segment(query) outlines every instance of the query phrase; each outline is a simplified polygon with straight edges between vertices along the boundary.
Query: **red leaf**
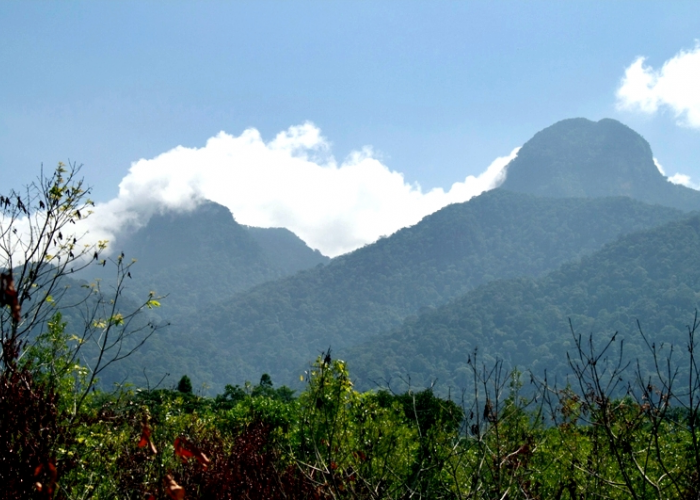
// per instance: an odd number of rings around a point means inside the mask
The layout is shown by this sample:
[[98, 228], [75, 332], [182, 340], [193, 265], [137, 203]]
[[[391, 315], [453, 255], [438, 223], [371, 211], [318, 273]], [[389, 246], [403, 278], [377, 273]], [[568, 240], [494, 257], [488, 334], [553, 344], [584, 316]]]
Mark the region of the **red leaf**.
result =
[[177, 484], [171, 474], [169, 474], [164, 477], [165, 490], [168, 496], [173, 500], [183, 500], [185, 496], [184, 488]]
[[175, 454], [181, 458], [185, 463], [190, 458], [195, 458], [200, 465], [205, 469], [209, 466], [210, 460], [201, 450], [188, 440], [185, 438], [179, 437], [174, 441]]
[[194, 453], [188, 449], [188, 442], [185, 438], [177, 437], [174, 443], [175, 454], [180, 457], [185, 461], [189, 458], [194, 457]]
[[11, 273], [2, 273], [0, 276], [0, 306], [4, 306], [6, 305], [10, 306], [12, 316], [15, 322], [19, 322], [21, 318], [21, 311], [17, 296], [17, 292], [15, 288], [13, 278]]
[[46, 464], [42, 464], [35, 468], [34, 475], [36, 477], [40, 475], [44, 470], [46, 465], [48, 480], [45, 485], [38, 481], [34, 485], [38, 492], [42, 492], [46, 488], [46, 493], [49, 498], [52, 498], [55, 490], [58, 475], [54, 460], [50, 459]]
[[151, 439], [151, 430], [147, 423], [144, 423], [143, 427], [142, 432], [141, 438], [137, 446], [141, 448], [148, 446], [153, 454], [157, 454], [157, 450], [154, 444]]

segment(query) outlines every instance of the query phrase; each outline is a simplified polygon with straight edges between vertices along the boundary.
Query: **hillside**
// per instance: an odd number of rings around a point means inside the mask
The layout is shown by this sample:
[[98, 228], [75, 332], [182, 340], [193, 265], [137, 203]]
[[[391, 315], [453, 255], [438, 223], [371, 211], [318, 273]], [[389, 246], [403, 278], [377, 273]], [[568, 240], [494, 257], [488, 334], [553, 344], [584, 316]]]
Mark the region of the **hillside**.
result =
[[142, 354], [144, 363], [170, 373], [175, 365], [179, 371], [216, 387], [234, 381], [253, 380], [266, 371], [282, 384], [298, 378], [297, 370], [324, 349], [351, 346], [400, 324], [405, 317], [427, 307], [438, 306], [486, 282], [519, 276], [538, 276], [570, 260], [592, 252], [624, 233], [665, 223], [681, 216], [677, 210], [650, 206], [626, 198], [588, 199], [549, 199], [495, 189], [466, 203], [452, 205], [426, 218], [418, 224], [352, 253], [332, 260], [327, 266], [304, 271], [294, 276], [268, 283], [201, 309], [194, 315], [186, 314], [173, 317], [171, 330], [157, 341], [149, 343]]
[[675, 344], [681, 357], [687, 337], [687, 329], [700, 302], [700, 216], [695, 216], [657, 228], [625, 236], [577, 262], [569, 263], [539, 279], [523, 278], [491, 282], [442, 307], [405, 321], [401, 327], [376, 337], [362, 345], [338, 354], [346, 356], [362, 387], [372, 386], [373, 381], [399, 380], [409, 375], [416, 386], [427, 385], [438, 379], [442, 387], [466, 387], [470, 370], [467, 364], [468, 356], [477, 348], [481, 359], [491, 365], [495, 359], [503, 359], [508, 365], [529, 369], [541, 376], [546, 369], [551, 377], [569, 373], [566, 354], [575, 351], [568, 319], [577, 331], [585, 336], [592, 334], [598, 346], [618, 331], [617, 346], [624, 340], [624, 352], [628, 359], [650, 359], [637, 328], [637, 319], [656, 346]]
[[523, 145], [517, 156], [507, 167], [507, 177], [501, 187], [509, 190], [551, 197], [585, 197], [628, 196], [648, 203], [664, 205], [688, 211], [700, 209], [700, 192], [682, 186], [669, 183], [655, 165], [651, 148], [644, 138], [628, 127], [613, 119], [605, 119], [595, 122], [582, 118], [562, 120], [539, 132]]
[[142, 292], [152, 290], [168, 297], [163, 303], [166, 308], [173, 308], [189, 314], [206, 304], [264, 282], [293, 274], [302, 269], [326, 263], [331, 260], [308, 247], [289, 230], [256, 228], [239, 225], [227, 208], [213, 202], [206, 202], [189, 212], [170, 212], [154, 215], [147, 224], [119, 244], [127, 257], [138, 259], [132, 271], [135, 289]]
[[323, 255], [317, 250], [311, 250], [297, 235], [285, 228], [262, 228], [250, 226], [244, 226], [247, 232], [259, 246], [267, 260], [276, 268], [286, 275], [290, 275], [302, 270], [311, 268], [321, 264], [327, 264], [331, 259]]

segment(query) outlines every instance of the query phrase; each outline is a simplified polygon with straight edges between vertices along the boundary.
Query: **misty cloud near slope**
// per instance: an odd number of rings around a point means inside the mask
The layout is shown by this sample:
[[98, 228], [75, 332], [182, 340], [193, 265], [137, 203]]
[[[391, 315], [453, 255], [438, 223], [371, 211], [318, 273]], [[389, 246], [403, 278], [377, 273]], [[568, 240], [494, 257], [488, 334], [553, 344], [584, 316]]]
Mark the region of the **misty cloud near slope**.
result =
[[626, 70], [620, 86], [617, 91], [617, 105], [619, 109], [637, 110], [652, 115], [662, 108], [667, 108], [673, 112], [681, 125], [693, 128], [700, 129], [700, 61], [700, 42], [696, 42], [694, 49], [688, 51], [682, 50], [672, 58], [666, 61], [658, 71], [649, 66], [645, 65], [646, 57], [638, 57]]
[[685, 174], [677, 173], [671, 176], [668, 176], [664, 168], [658, 161], [656, 158], [653, 158], [654, 163], [661, 174], [666, 177], [669, 182], [687, 187], [693, 189], [700, 190], [700, 185], [692, 182], [690, 176]]
[[497, 158], [483, 173], [453, 184], [448, 191], [439, 188], [424, 192], [418, 184], [407, 183], [401, 173], [391, 170], [377, 159], [370, 148], [354, 152], [340, 164], [332, 156], [329, 143], [313, 123], [306, 123], [279, 133], [274, 140], [265, 143], [256, 129], [250, 128], [237, 137], [221, 132], [200, 148], [177, 147], [151, 159], [142, 159], [132, 164], [129, 173], [120, 183], [118, 197], [96, 206], [94, 215], [84, 222], [84, 228], [90, 232], [90, 239], [107, 239], [118, 245], [119, 235], [144, 225], [153, 214], [168, 210], [189, 211], [206, 198], [229, 208], [239, 223], [258, 227], [285, 227], [295, 233], [310, 246], [329, 256], [337, 256], [372, 242], [401, 228], [415, 224], [427, 215], [449, 204], [463, 201], [500, 185], [505, 177], [505, 166], [517, 155], [518, 147], [507, 156]]

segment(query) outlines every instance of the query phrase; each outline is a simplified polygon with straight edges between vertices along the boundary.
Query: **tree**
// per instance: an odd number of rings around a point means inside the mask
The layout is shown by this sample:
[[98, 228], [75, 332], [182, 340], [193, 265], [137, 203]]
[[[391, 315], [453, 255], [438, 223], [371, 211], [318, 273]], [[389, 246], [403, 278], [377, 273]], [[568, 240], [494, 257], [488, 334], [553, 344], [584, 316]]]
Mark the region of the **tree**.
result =
[[[122, 309], [122, 297], [133, 262], [126, 264], [123, 254], [113, 258], [103, 258], [108, 242], [86, 243], [85, 232], [81, 232], [81, 221], [90, 215], [93, 204], [88, 197], [89, 191], [78, 177], [79, 166], [59, 164], [55, 171], [46, 177], [42, 171], [37, 180], [20, 192], [13, 190], [0, 197], [0, 429], [0, 482], [4, 485], [0, 498], [30, 498], [38, 492], [52, 498], [59, 469], [68, 465], [57, 463], [55, 452], [60, 443], [69, 442], [81, 407], [103, 371], [114, 363], [129, 356], [155, 332], [158, 326], [138, 319], [142, 311], [160, 305], [153, 295], [129, 310]], [[114, 265], [116, 279], [107, 294], [99, 281], [88, 284], [72, 279], [76, 273], [94, 265], [105, 267]], [[61, 312], [72, 317], [69, 334]]]
[[193, 394], [193, 389], [192, 384], [190, 379], [187, 375], [183, 375], [178, 383], [177, 388], [178, 391], [185, 394]]
[[[82, 389], [80, 403], [100, 374], [112, 364], [129, 356], [153, 334], [158, 326], [147, 322], [134, 322], [143, 310], [160, 306], [153, 294], [131, 310], [122, 310], [121, 299], [134, 261], [127, 263], [122, 254], [114, 258], [103, 258], [108, 241], [86, 242], [86, 232], [80, 232], [81, 222], [92, 214], [93, 202], [88, 198], [89, 190], [78, 176], [79, 166], [60, 164], [49, 177], [42, 171], [38, 179], [21, 192], [13, 190], [5, 196], [0, 195], [0, 269], [4, 270], [0, 304], [9, 304], [0, 311], [0, 339], [2, 347], [0, 369], [11, 371], [36, 337], [47, 330], [49, 322], [57, 312], [71, 311], [74, 319], [80, 318], [82, 324], [71, 324], [69, 361], [87, 361], [89, 374]], [[114, 266], [115, 281], [107, 291], [99, 280], [89, 284], [82, 284], [70, 278], [91, 266], [108, 266]], [[44, 370], [54, 371], [57, 366], [42, 366]]]

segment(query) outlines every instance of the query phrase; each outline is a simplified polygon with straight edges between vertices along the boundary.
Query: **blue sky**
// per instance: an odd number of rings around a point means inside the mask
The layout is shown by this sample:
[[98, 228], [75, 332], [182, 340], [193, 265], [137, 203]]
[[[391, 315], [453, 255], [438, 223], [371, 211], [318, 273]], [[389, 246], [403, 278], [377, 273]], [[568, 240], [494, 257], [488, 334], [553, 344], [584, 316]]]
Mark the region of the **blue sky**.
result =
[[[700, 2], [461, 2], [331, 1], [149, 2], [97, 2], [2, 2], [0, 13], [0, 192], [33, 180], [42, 164], [51, 168], [60, 159], [80, 162], [97, 201], [108, 204], [125, 195], [118, 187], [123, 178], [133, 199], [137, 184], [151, 192], [168, 172], [193, 174], [205, 160], [220, 166], [191, 178], [188, 186], [232, 182], [247, 184], [245, 173], [226, 178], [227, 161], [264, 173], [247, 191], [273, 205], [273, 194], [297, 187], [290, 178], [276, 186], [277, 171], [258, 168], [258, 161], [282, 161], [277, 153], [287, 151], [291, 169], [322, 165], [317, 174], [299, 175], [300, 182], [319, 183], [315, 190], [297, 198], [323, 197], [327, 169], [353, 165], [358, 187], [353, 200], [342, 206], [310, 205], [297, 210], [291, 198], [266, 213], [220, 198], [244, 224], [286, 225], [326, 253], [340, 254], [409, 223], [454, 198], [447, 195], [452, 185], [480, 175], [498, 157], [506, 157], [542, 128], [567, 117], [616, 118], [643, 134], [668, 174], [681, 173], [700, 181], [700, 125], [692, 121], [697, 101], [673, 107], [673, 89], [622, 106], [617, 94], [627, 69], [641, 56], [649, 74], [682, 52], [694, 51], [700, 35]], [[440, 201], [425, 201], [423, 210], [363, 232], [355, 227], [377, 217], [367, 207], [376, 205], [380, 190], [367, 194], [375, 174], [386, 180], [389, 194], [397, 173], [403, 175], [406, 207], [438, 187], [446, 192]], [[219, 148], [223, 156], [175, 154], [173, 148], [204, 148], [221, 130], [230, 136], [229, 147], [249, 128], [260, 133], [239, 156]], [[336, 245], [319, 235], [333, 230], [357, 233]], [[280, 132], [299, 146], [270, 146]], [[269, 146], [278, 152], [264, 160], [249, 152]], [[318, 211], [336, 212], [335, 218], [307, 220]], [[183, 204], [182, 198], [170, 197], [171, 205]]]

